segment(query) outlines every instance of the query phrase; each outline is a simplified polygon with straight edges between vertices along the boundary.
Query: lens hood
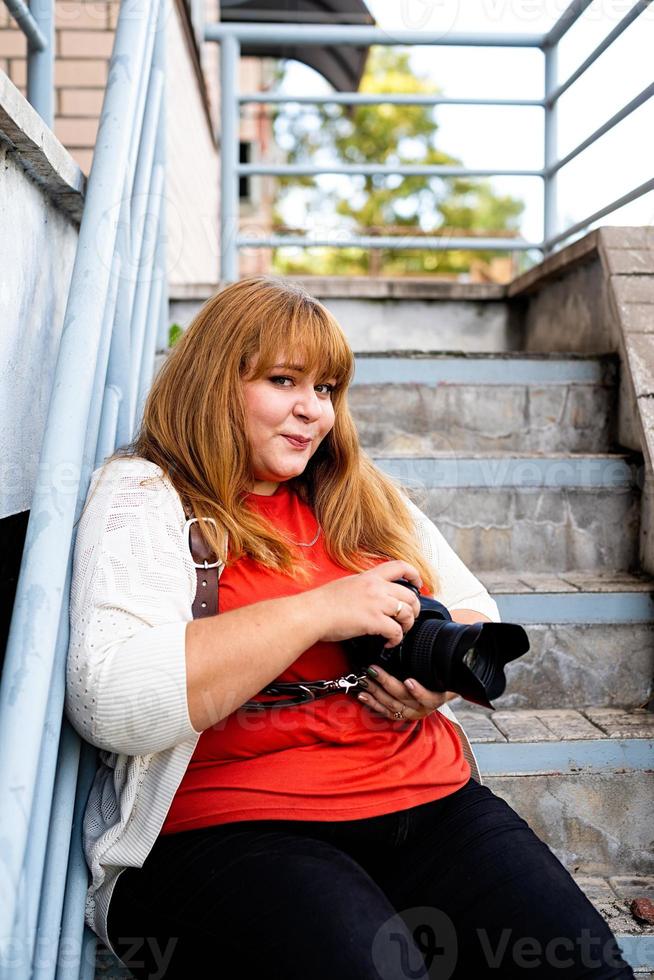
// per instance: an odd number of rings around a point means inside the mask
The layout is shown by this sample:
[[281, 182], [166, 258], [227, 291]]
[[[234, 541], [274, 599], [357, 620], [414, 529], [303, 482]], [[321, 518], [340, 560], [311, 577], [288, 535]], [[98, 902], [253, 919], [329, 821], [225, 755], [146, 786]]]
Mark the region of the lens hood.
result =
[[430, 691], [455, 691], [467, 700], [492, 709], [491, 699], [499, 698], [506, 688], [505, 665], [529, 651], [529, 639], [523, 627], [517, 624], [484, 622], [464, 624], [454, 622], [446, 606], [433, 598], [422, 596], [416, 587], [404, 579], [396, 582], [412, 590], [420, 600], [420, 613], [400, 644], [393, 648], [385, 649], [386, 638], [382, 636], [363, 636], [350, 639], [344, 644], [361, 667], [376, 661], [393, 675], [402, 680], [412, 676]]

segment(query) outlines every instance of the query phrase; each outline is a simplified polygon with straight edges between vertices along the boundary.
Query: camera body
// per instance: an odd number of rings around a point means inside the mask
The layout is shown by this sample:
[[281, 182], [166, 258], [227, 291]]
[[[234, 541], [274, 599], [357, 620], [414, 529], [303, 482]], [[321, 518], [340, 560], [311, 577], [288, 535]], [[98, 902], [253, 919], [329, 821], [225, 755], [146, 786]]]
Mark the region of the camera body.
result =
[[397, 646], [385, 649], [386, 637], [373, 635], [355, 637], [343, 643], [358, 668], [363, 669], [370, 664], [378, 663], [389, 673], [401, 680], [412, 677], [428, 689], [434, 691], [455, 691], [467, 700], [492, 709], [491, 700], [500, 696], [506, 688], [504, 665], [529, 651], [529, 640], [523, 627], [516, 624], [480, 622], [471, 624], [455, 623], [446, 607], [435, 599], [423, 596], [416, 587], [405, 579], [396, 580], [419, 598], [420, 612], [413, 625]]

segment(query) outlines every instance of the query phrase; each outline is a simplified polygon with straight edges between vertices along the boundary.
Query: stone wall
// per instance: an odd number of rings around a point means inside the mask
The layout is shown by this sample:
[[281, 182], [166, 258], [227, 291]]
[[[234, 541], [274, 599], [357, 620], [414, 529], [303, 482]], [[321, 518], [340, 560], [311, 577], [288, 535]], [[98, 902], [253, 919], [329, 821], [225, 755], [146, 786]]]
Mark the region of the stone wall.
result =
[[621, 360], [617, 431], [620, 445], [643, 453], [645, 461], [640, 534], [640, 563], [647, 572], [654, 573], [654, 229], [650, 227], [604, 227], [590, 233], [517, 279], [508, 288], [508, 297], [522, 306], [522, 348], [528, 351], [616, 352]]
[[0, 331], [0, 456], [0, 519], [25, 511], [30, 507], [70, 281], [76, 250], [85, 179], [80, 169], [6, 77], [0, 74], [0, 212], [4, 218], [0, 224], [0, 317], [3, 325]]

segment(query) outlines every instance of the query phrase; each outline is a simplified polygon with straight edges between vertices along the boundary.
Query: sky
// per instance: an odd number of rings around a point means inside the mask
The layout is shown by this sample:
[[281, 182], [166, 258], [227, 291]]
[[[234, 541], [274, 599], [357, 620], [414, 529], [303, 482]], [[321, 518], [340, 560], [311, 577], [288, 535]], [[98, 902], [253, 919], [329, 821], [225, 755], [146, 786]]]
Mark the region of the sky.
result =
[[[569, 227], [654, 175], [654, 98], [650, 99], [559, 173], [557, 231]], [[654, 2], [562, 97], [559, 103], [559, 156], [563, 156], [654, 80]], [[465, 166], [539, 168], [543, 164], [543, 109], [536, 107], [487, 107], [437, 106], [437, 146], [462, 160]], [[438, 47], [414, 47], [411, 60], [416, 71], [430, 78], [448, 97], [542, 97], [544, 90], [544, 57], [538, 49]], [[464, 31], [539, 33], [550, 28], [569, 4], [564, 0], [367, 0], [367, 5], [381, 28], [433, 32]], [[558, 81], [563, 81], [634, 5], [630, 0], [595, 0], [560, 43]], [[540, 178], [494, 177], [491, 182], [496, 192], [521, 197], [525, 204], [520, 231], [527, 240], [540, 241], [543, 233], [543, 184]], [[654, 224], [654, 191], [594, 224]], [[289, 66], [283, 85], [284, 91], [315, 94], [330, 90], [320, 75], [293, 61]]]

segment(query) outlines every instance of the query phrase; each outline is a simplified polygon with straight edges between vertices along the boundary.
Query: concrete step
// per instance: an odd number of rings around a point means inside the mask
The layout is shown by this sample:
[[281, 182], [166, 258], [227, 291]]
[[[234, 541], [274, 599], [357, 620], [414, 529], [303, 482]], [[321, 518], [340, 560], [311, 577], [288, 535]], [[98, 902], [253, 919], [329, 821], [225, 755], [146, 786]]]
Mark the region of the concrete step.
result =
[[654, 900], [654, 876], [621, 874], [608, 877], [589, 875], [573, 875], [578, 885], [607, 921], [617, 939], [624, 958], [630, 963], [638, 980], [651, 979], [654, 968], [654, 925], [644, 922], [634, 913], [633, 902], [642, 898]]
[[651, 762], [654, 748], [654, 713], [641, 709], [587, 709], [487, 710], [458, 699], [451, 704], [472, 742], [485, 783], [519, 812], [534, 830], [551, 848], [572, 874], [620, 876], [627, 867], [633, 874], [654, 875], [654, 852], [651, 845], [651, 816], [654, 799], [654, 781]]
[[614, 569], [627, 570], [637, 567], [640, 512], [640, 491], [643, 479], [642, 460], [634, 454], [468, 454], [434, 453], [418, 456], [399, 454], [374, 454], [374, 464], [404, 485], [414, 501], [434, 522], [465, 563], [477, 572], [498, 569], [514, 572], [530, 567], [534, 572]]
[[[479, 577], [496, 601], [503, 621], [519, 623], [525, 627], [530, 640], [530, 650], [526, 655], [506, 666], [507, 690], [496, 702], [497, 708], [575, 708], [581, 706], [638, 706], [646, 704], [651, 695], [654, 672], [654, 579], [641, 575], [618, 573], [600, 575], [586, 572], [572, 571], [559, 575], [527, 573], [481, 572]], [[628, 657], [619, 654], [628, 650]]]
[[[408, 350], [501, 351], [516, 349], [524, 342], [524, 331], [510, 308], [505, 285], [496, 283], [462, 283], [409, 277], [394, 281], [388, 277], [297, 277], [311, 294], [322, 301], [338, 320], [353, 350], [384, 352], [389, 349], [403, 348]], [[186, 327], [207, 299], [219, 289], [218, 284], [176, 285], [170, 299], [170, 320]]]
[[356, 353], [355, 378], [347, 397], [363, 444], [370, 453], [405, 452], [419, 454], [442, 451], [600, 452], [610, 449], [615, 437], [617, 363], [611, 356], [525, 354], [521, 353], [481, 354], [388, 351], [382, 354]]

